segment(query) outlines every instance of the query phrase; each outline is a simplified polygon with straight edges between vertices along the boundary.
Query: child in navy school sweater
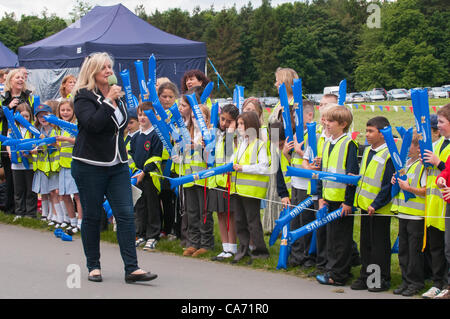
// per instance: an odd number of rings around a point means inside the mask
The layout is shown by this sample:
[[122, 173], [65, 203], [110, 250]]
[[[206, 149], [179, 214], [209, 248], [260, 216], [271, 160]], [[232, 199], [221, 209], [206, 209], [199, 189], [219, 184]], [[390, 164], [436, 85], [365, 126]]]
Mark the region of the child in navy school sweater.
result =
[[142, 171], [137, 177], [137, 182], [136, 186], [142, 190], [142, 195], [136, 203], [135, 207], [136, 217], [136, 236], [137, 234], [136, 247], [145, 243], [144, 250], [150, 251], [154, 251], [159, 238], [161, 227], [161, 209], [158, 194], [160, 190], [160, 184], [158, 175], [161, 175], [160, 165], [163, 147], [162, 143], [144, 111], [153, 111], [153, 105], [149, 102], [143, 102], [138, 107], [138, 118], [140, 126], [140, 130], [132, 138], [130, 144], [130, 153], [136, 165], [136, 168]]

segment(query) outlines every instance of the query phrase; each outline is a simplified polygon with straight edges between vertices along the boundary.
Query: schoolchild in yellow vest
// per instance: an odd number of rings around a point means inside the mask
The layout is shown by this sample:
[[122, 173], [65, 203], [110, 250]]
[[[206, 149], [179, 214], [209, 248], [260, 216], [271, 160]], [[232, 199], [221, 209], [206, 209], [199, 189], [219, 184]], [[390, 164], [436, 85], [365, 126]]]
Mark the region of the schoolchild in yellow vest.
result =
[[[72, 150], [75, 142], [75, 138], [62, 128], [57, 137], [60, 150], [59, 192], [60, 205], [64, 211], [65, 220], [61, 227], [65, 227], [73, 233], [77, 233], [81, 229], [82, 215], [82, 209], [77, 186], [71, 174]], [[76, 119], [74, 114], [73, 101], [66, 99], [62, 99], [57, 108], [56, 115], [61, 119], [68, 122], [76, 123]], [[75, 201], [77, 216], [75, 213], [75, 208], [72, 196]]]
[[[311, 147], [308, 145], [305, 150], [302, 163], [302, 167], [306, 169], [320, 170], [323, 150], [325, 143], [330, 137], [325, 125], [325, 116], [328, 105], [322, 105], [319, 110], [320, 116], [319, 123], [320, 121], [320, 126], [317, 130], [316, 138], [317, 144], [317, 154], [316, 158], [313, 158], [313, 153]], [[326, 239], [326, 231], [327, 227], [322, 227], [316, 230], [316, 270], [312, 275], [324, 272], [327, 261], [326, 254], [327, 256]], [[313, 195], [314, 203], [314, 209], [318, 210], [319, 207], [317, 195]], [[307, 194], [311, 196], [311, 180], [308, 184]]]
[[[237, 253], [232, 262], [237, 262], [246, 256], [253, 258], [266, 258], [270, 255], [265, 243], [260, 214], [261, 199], [266, 198], [267, 188], [269, 181], [270, 162], [265, 143], [259, 139], [260, 120], [255, 112], [246, 112], [240, 114], [237, 120], [237, 127], [240, 139], [239, 144], [236, 151], [229, 161], [234, 163], [231, 188], [232, 192], [231, 201], [231, 206], [235, 214], [236, 233], [239, 240], [239, 245]], [[255, 248], [250, 252], [250, 239]]]
[[[159, 193], [159, 197], [162, 203], [163, 213], [161, 236], [163, 237], [170, 236], [171, 238], [175, 238], [178, 231], [174, 228], [181, 224], [175, 225], [175, 220], [180, 218], [180, 213], [176, 211], [176, 202], [177, 198], [175, 193], [170, 186], [169, 180], [164, 178], [161, 184], [161, 192]], [[161, 79], [162, 83], [160, 83], [157, 89], [159, 101], [168, 114], [169, 118], [171, 118], [173, 114], [170, 114], [169, 108], [174, 105], [179, 96], [178, 88], [167, 78], [159, 78], [157, 82]], [[169, 155], [168, 151], [164, 148], [161, 166], [161, 170], [164, 172]], [[176, 177], [176, 174], [172, 172], [170, 177]]]
[[447, 203], [443, 198], [442, 192], [440, 188], [442, 184], [436, 184], [437, 176], [446, 169], [446, 162], [450, 155], [450, 104], [445, 105], [437, 111], [438, 121], [438, 128], [441, 134], [441, 138], [433, 145], [433, 152], [427, 151], [423, 158], [424, 162], [430, 163], [434, 166], [426, 169], [427, 177], [427, 188], [425, 212], [426, 234], [426, 240], [431, 256], [431, 267], [433, 279], [433, 287], [422, 296], [426, 298], [431, 298], [438, 295], [443, 288], [447, 287], [448, 267], [445, 255], [445, 238], [447, 230], [445, 228], [445, 220], [447, 207]]
[[[64, 212], [60, 205], [58, 193], [59, 183], [59, 171], [60, 167], [59, 158], [59, 151], [56, 145], [45, 145], [31, 152], [36, 156], [36, 165], [33, 166], [34, 171], [32, 191], [41, 195], [42, 203], [42, 217], [46, 217], [49, 221], [50, 226], [59, 227], [63, 222]], [[44, 103], [35, 108], [36, 126], [45, 137], [56, 137], [58, 134], [57, 129], [45, 120], [44, 116], [52, 113], [52, 108]]]
[[[359, 278], [352, 285], [352, 289], [359, 290], [368, 290], [372, 292], [376, 292], [388, 290], [390, 286], [391, 246], [390, 236], [391, 208], [392, 203], [391, 199], [391, 180], [395, 170], [383, 134], [379, 131], [390, 124], [386, 117], [378, 116], [369, 120], [366, 125], [366, 138], [370, 146], [365, 149], [361, 163], [361, 168], [360, 172], [361, 178], [359, 181], [355, 197], [355, 206], [361, 209], [360, 251], [362, 264]], [[367, 279], [372, 272], [369, 267], [373, 264], [377, 264], [380, 268], [381, 281], [374, 285], [367, 285]]]
[[[185, 185], [184, 189], [185, 195], [185, 207], [187, 214], [187, 247], [183, 254], [185, 256], [191, 256], [196, 257], [205, 254], [214, 249], [214, 223], [212, 213], [206, 209], [205, 204], [208, 192], [208, 183], [215, 180], [209, 178], [207, 179], [195, 180], [192, 185]], [[192, 149], [192, 153], [189, 159], [190, 174], [194, 174], [207, 169], [206, 160], [206, 154], [204, 151], [204, 143], [201, 131], [196, 120], [192, 117], [191, 125]], [[210, 111], [204, 104], [198, 104], [206, 124], [209, 128], [210, 120]]]
[[[306, 127], [306, 124], [313, 122], [315, 113], [313, 103], [307, 100], [303, 100], [303, 121], [304, 123], [303, 132], [295, 132], [294, 140], [287, 144], [287, 149], [284, 153], [287, 159], [293, 167], [301, 168], [304, 161], [303, 158], [308, 147], [308, 135]], [[315, 255], [310, 255], [309, 252], [312, 238], [312, 234], [309, 234], [299, 239], [292, 245], [289, 263], [292, 266], [302, 265], [307, 268], [314, 267], [316, 260]], [[295, 207], [297, 205], [309, 197], [308, 191], [309, 185], [309, 180], [304, 178], [292, 176], [291, 180], [292, 192], [292, 203]], [[292, 220], [290, 226], [293, 231], [307, 224], [315, 219], [315, 214], [313, 210], [306, 209], [304, 212]], [[303, 144], [297, 142], [296, 134], [303, 134], [304, 141]], [[291, 121], [293, 129], [295, 128], [295, 123], [294, 116], [295, 110], [291, 109]]]
[[[18, 218], [27, 216], [28, 217], [36, 218], [37, 206], [37, 194], [32, 191], [32, 185], [34, 172], [33, 171], [34, 158], [29, 153], [21, 152], [17, 152], [18, 164], [11, 163], [11, 167], [14, 189], [15, 213]], [[33, 115], [30, 106], [26, 103], [22, 103], [17, 106], [16, 111], [20, 113], [28, 122], [33, 123]], [[32, 138], [31, 133], [24, 127], [20, 123], [16, 122], [16, 124], [20, 131], [23, 138], [26, 139]], [[23, 161], [25, 158], [29, 164], [29, 170], [24, 166]], [[12, 153], [9, 145], [7, 148], [8, 153]]]
[[[319, 201], [319, 209], [327, 205], [329, 213], [342, 207], [342, 213], [343, 217], [326, 225], [327, 229], [327, 262], [324, 273], [316, 276], [317, 281], [322, 284], [329, 285], [344, 285], [351, 276], [352, 244], [353, 244], [353, 216], [351, 215], [355, 188], [355, 186], [328, 181], [320, 181], [319, 179], [317, 188]], [[351, 112], [347, 108], [337, 105], [328, 110], [326, 114], [325, 121], [326, 129], [330, 135], [330, 139], [325, 144], [322, 155], [321, 166], [321, 171], [345, 174], [357, 174], [359, 169], [357, 158], [357, 145], [347, 135], [348, 130], [353, 120]]]
[[[216, 186], [208, 191], [207, 205], [208, 213], [217, 212], [219, 230], [222, 243], [222, 252], [211, 259], [221, 261], [234, 257], [237, 251], [235, 223], [234, 212], [228, 208], [228, 188], [230, 180], [228, 174], [222, 174], [213, 177]], [[238, 108], [232, 104], [226, 104], [221, 108], [219, 118], [218, 126], [216, 130], [215, 166], [216, 167], [224, 165], [228, 162], [233, 153], [235, 146], [235, 138], [236, 120], [239, 114]]]
[[[424, 171], [424, 167], [420, 159], [419, 135], [415, 132], [409, 151], [409, 158], [406, 163], [405, 172], [408, 180], [404, 181], [399, 178], [392, 177], [392, 184], [399, 183], [400, 191], [393, 201], [391, 211], [398, 214], [399, 224], [399, 250], [398, 254], [399, 262], [402, 274], [402, 284], [394, 290], [394, 294], [400, 294], [404, 296], [412, 296], [418, 293], [424, 286], [424, 255], [422, 251], [424, 230], [424, 220], [423, 216], [425, 209], [426, 181], [426, 175]], [[417, 196], [406, 201], [403, 191], [409, 192]]]

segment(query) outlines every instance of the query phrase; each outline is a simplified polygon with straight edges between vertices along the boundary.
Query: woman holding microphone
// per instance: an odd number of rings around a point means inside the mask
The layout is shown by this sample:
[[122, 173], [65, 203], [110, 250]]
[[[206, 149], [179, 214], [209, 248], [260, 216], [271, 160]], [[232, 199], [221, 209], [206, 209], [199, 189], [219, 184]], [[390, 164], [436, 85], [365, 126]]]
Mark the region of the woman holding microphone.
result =
[[128, 159], [123, 136], [128, 120], [126, 107], [122, 98], [123, 94], [121, 87], [109, 84], [108, 80], [113, 74], [113, 59], [106, 53], [94, 53], [86, 58], [81, 68], [79, 76], [73, 91], [74, 101], [74, 109], [78, 122], [79, 133], [75, 141], [72, 157], [72, 174], [78, 187], [83, 213], [81, 235], [89, 273], [88, 280], [98, 282], [102, 281], [100, 262], [100, 230], [102, 211], [102, 205], [105, 195], [110, 204], [117, 222], [117, 237], [125, 270], [125, 281], [129, 283], [140, 281], [149, 281], [155, 279], [157, 275], [143, 270], [138, 267], [135, 243], [135, 229], [131, 185], [128, 168]]

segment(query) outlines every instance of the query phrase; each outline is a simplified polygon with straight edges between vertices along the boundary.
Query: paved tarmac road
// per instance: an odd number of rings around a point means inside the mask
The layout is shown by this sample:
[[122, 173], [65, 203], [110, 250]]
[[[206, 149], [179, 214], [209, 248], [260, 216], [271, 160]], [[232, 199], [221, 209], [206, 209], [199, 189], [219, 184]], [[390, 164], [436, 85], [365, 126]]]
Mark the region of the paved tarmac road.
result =
[[81, 240], [78, 236], [71, 242], [65, 242], [57, 238], [49, 231], [36, 230], [12, 225], [0, 224], [0, 298], [27, 298], [49, 299], [53, 298], [72, 299], [112, 298], [153, 299], [316, 299], [383, 299], [406, 298], [395, 296], [392, 292], [380, 293], [372, 293], [365, 291], [353, 291], [348, 287], [336, 287], [319, 285], [314, 279], [301, 278], [281, 272], [272, 272], [251, 269], [226, 263], [213, 262], [163, 253], [149, 253], [138, 249], [138, 258], [140, 267], [158, 274], [158, 278], [150, 283], [129, 285], [124, 282], [123, 265], [117, 245], [101, 242], [102, 283], [88, 282]]

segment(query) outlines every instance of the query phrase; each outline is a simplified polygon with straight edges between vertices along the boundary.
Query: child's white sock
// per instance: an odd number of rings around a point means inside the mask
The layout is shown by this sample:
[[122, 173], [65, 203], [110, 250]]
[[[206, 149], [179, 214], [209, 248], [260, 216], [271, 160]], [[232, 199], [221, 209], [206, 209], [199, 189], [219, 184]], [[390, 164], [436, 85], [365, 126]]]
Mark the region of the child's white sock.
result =
[[237, 252], [237, 244], [235, 244], [229, 243], [228, 246], [228, 251], [233, 253], [234, 254], [238, 253]]
[[56, 213], [56, 222], [60, 224], [64, 221], [64, 212], [60, 204], [60, 202], [56, 202], [58, 203], [54, 204]]
[[60, 203], [60, 206], [64, 214], [63, 217], [64, 215], [63, 221], [67, 224], [68, 224], [70, 220], [69, 218], [67, 209], [64, 201], [62, 200], [58, 203]]
[[77, 227], [77, 218], [75, 217], [70, 219], [70, 223], [72, 227]]
[[226, 243], [222, 243], [223, 251], [225, 252], [229, 251], [229, 247], [227, 246], [230, 244]]
[[49, 213], [49, 201], [47, 200], [41, 200], [41, 205], [42, 217], [47, 217]]
[[82, 219], [78, 219], [77, 222], [77, 226], [80, 230], [81, 229]]

